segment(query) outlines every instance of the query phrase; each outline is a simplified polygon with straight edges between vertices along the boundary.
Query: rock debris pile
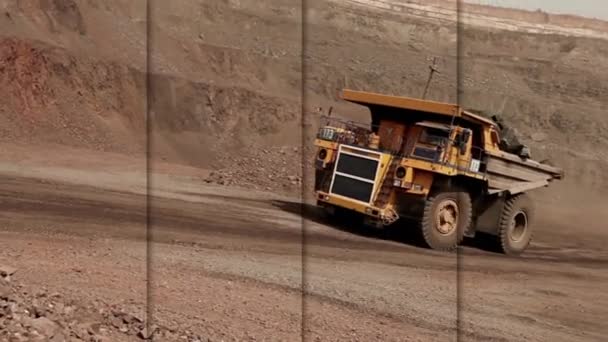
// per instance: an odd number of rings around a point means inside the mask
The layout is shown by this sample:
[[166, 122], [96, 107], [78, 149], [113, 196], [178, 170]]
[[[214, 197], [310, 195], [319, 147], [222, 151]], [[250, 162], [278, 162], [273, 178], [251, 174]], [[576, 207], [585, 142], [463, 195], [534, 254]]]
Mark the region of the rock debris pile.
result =
[[279, 147], [253, 150], [244, 156], [232, 156], [228, 154], [222, 160], [222, 167], [210, 173], [205, 182], [210, 184], [239, 186], [261, 190], [277, 192], [300, 192], [302, 185], [302, 153], [300, 147], [286, 146]]
[[170, 328], [154, 325], [147, 327], [144, 312], [133, 312], [122, 308], [97, 301], [89, 305], [85, 305], [65, 298], [59, 293], [52, 293], [43, 288], [35, 292], [28, 291], [26, 287], [11, 280], [17, 269], [0, 265], [0, 342], [41, 341], [59, 342], [68, 341], [106, 342], [115, 341], [168, 341], [211, 342], [207, 339], [188, 332], [182, 332]]

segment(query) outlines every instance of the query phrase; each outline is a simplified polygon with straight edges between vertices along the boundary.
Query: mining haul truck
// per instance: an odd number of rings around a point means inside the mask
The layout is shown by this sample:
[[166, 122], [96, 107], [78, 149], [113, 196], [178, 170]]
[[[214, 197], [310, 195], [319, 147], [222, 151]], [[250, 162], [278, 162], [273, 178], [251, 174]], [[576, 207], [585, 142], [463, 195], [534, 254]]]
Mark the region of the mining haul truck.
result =
[[417, 222], [416, 226], [424, 243], [431, 249], [454, 250], [466, 236], [473, 238], [479, 232], [492, 236], [498, 249], [504, 254], [515, 255], [522, 253], [531, 241], [531, 225], [534, 221], [534, 205], [526, 191], [548, 186], [554, 179], [562, 179], [564, 174], [561, 169], [532, 160], [528, 153], [519, 153], [505, 147], [500, 128], [496, 121], [474, 113], [457, 105], [419, 99], [348, 90], [342, 90], [342, 100], [368, 107], [371, 114], [371, 125], [364, 125], [325, 115], [315, 141], [317, 151], [315, 159], [315, 189], [317, 204], [333, 215], [345, 214], [349, 217], [361, 217], [368, 223], [380, 228], [394, 225], [403, 226], [395, 222]]

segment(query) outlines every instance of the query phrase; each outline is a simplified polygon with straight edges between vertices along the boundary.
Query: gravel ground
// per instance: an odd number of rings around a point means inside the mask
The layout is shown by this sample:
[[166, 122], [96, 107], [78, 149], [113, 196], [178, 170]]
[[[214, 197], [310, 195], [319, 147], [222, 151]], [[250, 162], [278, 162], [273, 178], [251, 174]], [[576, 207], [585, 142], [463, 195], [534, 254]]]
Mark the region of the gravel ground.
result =
[[[137, 340], [144, 323], [158, 326], [157, 340], [179, 340], [181, 336], [230, 341], [257, 340], [284, 341], [299, 340], [301, 335], [311, 341], [433, 341], [460, 340], [539, 341], [601, 341], [608, 332], [601, 319], [608, 314], [608, 297], [599, 288], [607, 279], [608, 254], [601, 249], [571, 240], [565, 243], [549, 234], [540, 234], [528, 253], [520, 258], [509, 258], [465, 246], [459, 254], [445, 254], [415, 247], [406, 238], [356, 228], [332, 226], [323, 221], [313, 208], [299, 204], [297, 200], [265, 192], [207, 184], [182, 176], [153, 175], [150, 230], [146, 231], [146, 199], [132, 173], [113, 170], [111, 174], [72, 167], [70, 172], [62, 172], [60, 167], [28, 166], [31, 177], [17, 174], [13, 169], [3, 166], [0, 225], [0, 264], [17, 268], [9, 287], [17, 293], [22, 285], [30, 293], [14, 301], [27, 308], [39, 298], [38, 306], [71, 304], [93, 315], [63, 315], [60, 311], [44, 316], [62, 327], [57, 332], [71, 337], [80, 324], [99, 324], [100, 330], [84, 337]], [[153, 316], [141, 317], [123, 332], [113, 324], [113, 309], [140, 314], [148, 308]], [[33, 334], [30, 320], [39, 318], [18, 310], [27, 324], [4, 323], [6, 334]], [[153, 240], [147, 245], [147, 232]], [[103, 179], [113, 180], [106, 187]]]

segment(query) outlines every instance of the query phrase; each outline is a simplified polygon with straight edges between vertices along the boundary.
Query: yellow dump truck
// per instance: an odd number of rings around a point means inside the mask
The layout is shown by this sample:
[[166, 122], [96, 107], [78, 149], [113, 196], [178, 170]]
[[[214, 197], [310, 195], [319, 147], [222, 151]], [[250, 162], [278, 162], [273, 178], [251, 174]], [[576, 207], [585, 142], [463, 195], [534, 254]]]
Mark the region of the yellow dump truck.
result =
[[474, 237], [477, 232], [483, 232], [496, 237], [496, 245], [504, 254], [521, 254], [528, 246], [531, 239], [531, 224], [534, 220], [533, 204], [526, 192], [538, 188], [548, 186], [551, 181], [564, 178], [562, 169], [531, 160], [527, 154], [516, 154], [501, 145], [500, 130], [495, 121], [473, 113], [453, 104], [349, 90], [342, 91], [342, 99], [368, 108], [371, 114], [371, 126], [325, 116], [315, 141], [317, 152], [315, 159], [315, 188], [317, 203], [331, 213], [359, 213], [366, 221], [379, 227], [391, 226], [405, 218], [418, 222], [417, 229], [428, 248], [443, 250], [455, 249], [465, 236]]

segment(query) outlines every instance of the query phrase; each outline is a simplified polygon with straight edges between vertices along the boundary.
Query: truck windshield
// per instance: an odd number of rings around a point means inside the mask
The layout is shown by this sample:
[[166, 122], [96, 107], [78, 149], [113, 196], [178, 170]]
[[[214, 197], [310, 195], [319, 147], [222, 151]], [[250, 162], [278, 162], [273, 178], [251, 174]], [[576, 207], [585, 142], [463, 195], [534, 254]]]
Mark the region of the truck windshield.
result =
[[429, 127], [424, 129], [421, 134], [419, 141], [422, 143], [432, 145], [441, 145], [445, 140], [449, 138], [449, 134], [447, 131], [439, 129]]

